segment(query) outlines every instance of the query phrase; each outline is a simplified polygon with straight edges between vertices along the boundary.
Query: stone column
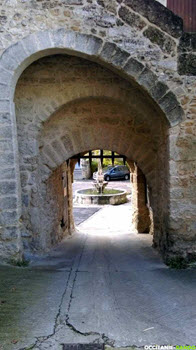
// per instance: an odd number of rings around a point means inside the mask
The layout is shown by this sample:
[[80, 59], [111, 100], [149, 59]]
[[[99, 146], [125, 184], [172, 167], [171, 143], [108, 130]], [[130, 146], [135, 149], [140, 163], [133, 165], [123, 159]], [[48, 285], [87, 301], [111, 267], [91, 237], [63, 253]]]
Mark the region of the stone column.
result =
[[182, 256], [191, 261], [196, 259], [196, 179], [195, 175], [196, 163], [196, 151], [195, 136], [196, 124], [195, 120], [196, 106], [196, 99], [193, 99], [191, 103], [191, 108], [187, 119], [179, 126], [169, 129], [169, 196], [169, 212], [167, 226], [167, 241], [168, 249], [167, 253], [171, 256], [176, 255]]
[[132, 186], [132, 205], [133, 209], [132, 224], [133, 228], [139, 233], [149, 233], [151, 225], [150, 214], [147, 202], [147, 186], [145, 176], [135, 163], [129, 161], [128, 163], [130, 167], [132, 174], [131, 178]]
[[[21, 192], [20, 183], [19, 162], [18, 149], [16, 125], [14, 105], [7, 97], [4, 101], [1, 95], [0, 108], [0, 260], [10, 260], [10, 259], [18, 261], [22, 259], [23, 249], [21, 239], [21, 234], [20, 230], [21, 224]], [[5, 92], [7, 87], [6, 85], [5, 85]]]

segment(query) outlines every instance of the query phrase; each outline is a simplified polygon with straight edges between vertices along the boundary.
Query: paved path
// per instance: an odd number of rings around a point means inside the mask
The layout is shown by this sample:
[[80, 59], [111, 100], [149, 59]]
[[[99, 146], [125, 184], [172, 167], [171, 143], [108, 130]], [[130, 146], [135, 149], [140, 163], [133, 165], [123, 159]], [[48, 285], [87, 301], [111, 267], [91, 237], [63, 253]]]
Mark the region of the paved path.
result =
[[80, 206], [74, 206], [73, 211], [75, 225], [77, 226], [84, 222], [85, 221], [94, 214], [101, 209], [97, 206], [90, 207], [92, 206], [84, 206], [86, 207]]
[[[120, 226], [117, 214], [117, 207], [108, 207], [98, 211], [79, 226], [81, 231], [65, 241], [49, 255], [32, 262], [31, 267], [25, 269], [1, 267], [0, 272], [1, 283], [0, 288], [0, 298], [3, 302], [0, 306], [0, 340], [1, 348], [6, 350], [17, 349], [28, 349], [31, 344], [35, 350], [61, 350], [61, 343], [81, 343], [100, 342], [117, 347], [133, 346], [140, 347], [146, 344], [182, 344], [196, 344], [196, 271], [192, 269], [179, 271], [171, 270], [163, 264], [157, 253], [151, 247], [151, 237], [147, 235], [136, 235], [127, 230], [127, 224], [125, 220], [119, 235]], [[130, 205], [124, 205], [119, 208], [121, 212], [121, 218], [130, 216]], [[92, 228], [99, 223], [99, 229], [96, 233]], [[108, 221], [109, 212], [113, 219]]]
[[[77, 227], [82, 232], [86, 232], [90, 235], [95, 236], [99, 236], [98, 235], [110, 237], [118, 234], [119, 238], [124, 234], [128, 234], [133, 231], [131, 227], [132, 211], [131, 203], [130, 201], [125, 204], [116, 206], [106, 205], [98, 208], [99, 210], [92, 215], [89, 211], [89, 217]], [[90, 208], [86, 208], [86, 214]], [[149, 238], [151, 242], [151, 237], [149, 237]], [[77, 215], [74, 216], [77, 218]]]

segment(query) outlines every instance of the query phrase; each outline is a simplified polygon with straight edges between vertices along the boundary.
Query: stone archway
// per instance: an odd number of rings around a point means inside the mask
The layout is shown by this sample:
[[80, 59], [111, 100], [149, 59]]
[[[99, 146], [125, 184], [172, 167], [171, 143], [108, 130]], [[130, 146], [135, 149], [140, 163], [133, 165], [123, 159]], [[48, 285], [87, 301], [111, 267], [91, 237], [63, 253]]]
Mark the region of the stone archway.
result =
[[[2, 161], [5, 165], [1, 170], [4, 183], [1, 194], [3, 200], [5, 192], [10, 195], [12, 204], [8, 212], [5, 212], [3, 223], [3, 234], [6, 238], [2, 244], [2, 256], [16, 256], [21, 253], [21, 226], [20, 222], [21, 210], [20, 179], [15, 114], [13, 101], [13, 97], [17, 81], [23, 70], [33, 62], [38, 59], [50, 55], [59, 54], [67, 54], [82, 57], [97, 62], [102, 65], [108, 67], [113, 71], [132, 83], [133, 86], [139, 91], [141, 90], [145, 97], [162, 117], [166, 116], [166, 120], [169, 126], [174, 126], [183, 120], [183, 111], [175, 95], [169, 89], [166, 85], [159, 81], [155, 74], [140, 62], [132, 58], [128, 52], [124, 51], [114, 44], [104, 41], [96, 36], [67, 31], [63, 29], [50, 31], [34, 34], [13, 45], [4, 52], [1, 58], [1, 79], [6, 82], [5, 87], [1, 92], [1, 110], [4, 114], [6, 122], [6, 127], [5, 132], [11, 142], [9, 151], [4, 153]], [[58, 109], [63, 103], [57, 99], [52, 105], [52, 108], [46, 108], [46, 117]], [[137, 144], [141, 144], [140, 140], [136, 138]], [[128, 137], [124, 139], [128, 141]]]
[[[111, 149], [127, 156], [127, 158], [136, 161], [146, 176], [149, 187], [153, 194], [151, 199], [154, 203], [155, 217], [161, 215], [161, 205], [157, 203], [156, 193], [162, 191], [162, 185], [158, 182], [158, 164], [165, 163], [167, 158], [165, 146], [168, 124], [163, 115], [157, 111], [149, 100], [142, 95], [139, 90], [126, 81], [107, 69], [83, 59], [71, 56], [60, 56], [56, 55], [41, 59], [30, 66], [22, 75], [17, 85], [15, 97], [20, 160], [20, 169], [22, 189], [22, 215], [23, 229], [22, 234], [26, 237], [36, 236], [33, 245], [42, 247], [49, 246], [50, 236], [54, 242], [54, 235], [55, 227], [59, 227], [60, 220], [62, 216], [62, 206], [57, 211], [59, 200], [58, 196], [54, 196], [55, 191], [54, 187], [61, 187], [62, 164], [72, 156], [90, 149]], [[162, 236], [161, 225], [157, 222], [157, 233], [155, 240]], [[39, 235], [43, 236], [39, 244]], [[140, 226], [138, 230], [146, 230]], [[33, 161], [33, 167], [28, 166]], [[62, 236], [57, 233], [57, 239]], [[47, 226], [51, 227], [50, 233]], [[164, 175], [167, 179], [167, 171]], [[155, 209], [159, 207], [159, 212]]]

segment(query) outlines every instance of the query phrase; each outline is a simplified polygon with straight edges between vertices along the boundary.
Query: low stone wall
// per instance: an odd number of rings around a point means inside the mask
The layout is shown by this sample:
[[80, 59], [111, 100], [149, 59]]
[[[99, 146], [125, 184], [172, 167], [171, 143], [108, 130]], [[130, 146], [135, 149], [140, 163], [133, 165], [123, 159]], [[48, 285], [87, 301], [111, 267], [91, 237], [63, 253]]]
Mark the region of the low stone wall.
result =
[[114, 205], [118, 205], [126, 203], [127, 199], [127, 192], [122, 190], [119, 190], [120, 193], [112, 194], [104, 194], [100, 195], [98, 194], [92, 195], [84, 193], [88, 190], [77, 190], [75, 196], [75, 203], [80, 204], [92, 205], [90, 204], [99, 205], [108, 205], [106, 204]]

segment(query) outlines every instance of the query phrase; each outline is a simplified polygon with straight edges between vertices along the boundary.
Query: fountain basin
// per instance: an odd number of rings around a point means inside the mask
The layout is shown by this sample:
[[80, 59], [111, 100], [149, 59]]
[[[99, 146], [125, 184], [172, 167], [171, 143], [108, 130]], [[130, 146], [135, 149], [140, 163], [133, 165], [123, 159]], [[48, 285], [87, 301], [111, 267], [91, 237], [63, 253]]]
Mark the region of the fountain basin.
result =
[[88, 204], [86, 205], [95, 204], [103, 205], [106, 204], [117, 205], [121, 204], [126, 203], [127, 199], [127, 194], [126, 190], [114, 189], [106, 189], [103, 194], [99, 194], [95, 189], [91, 188], [87, 189], [81, 190], [76, 190], [75, 197], [75, 203], [80, 204]]

